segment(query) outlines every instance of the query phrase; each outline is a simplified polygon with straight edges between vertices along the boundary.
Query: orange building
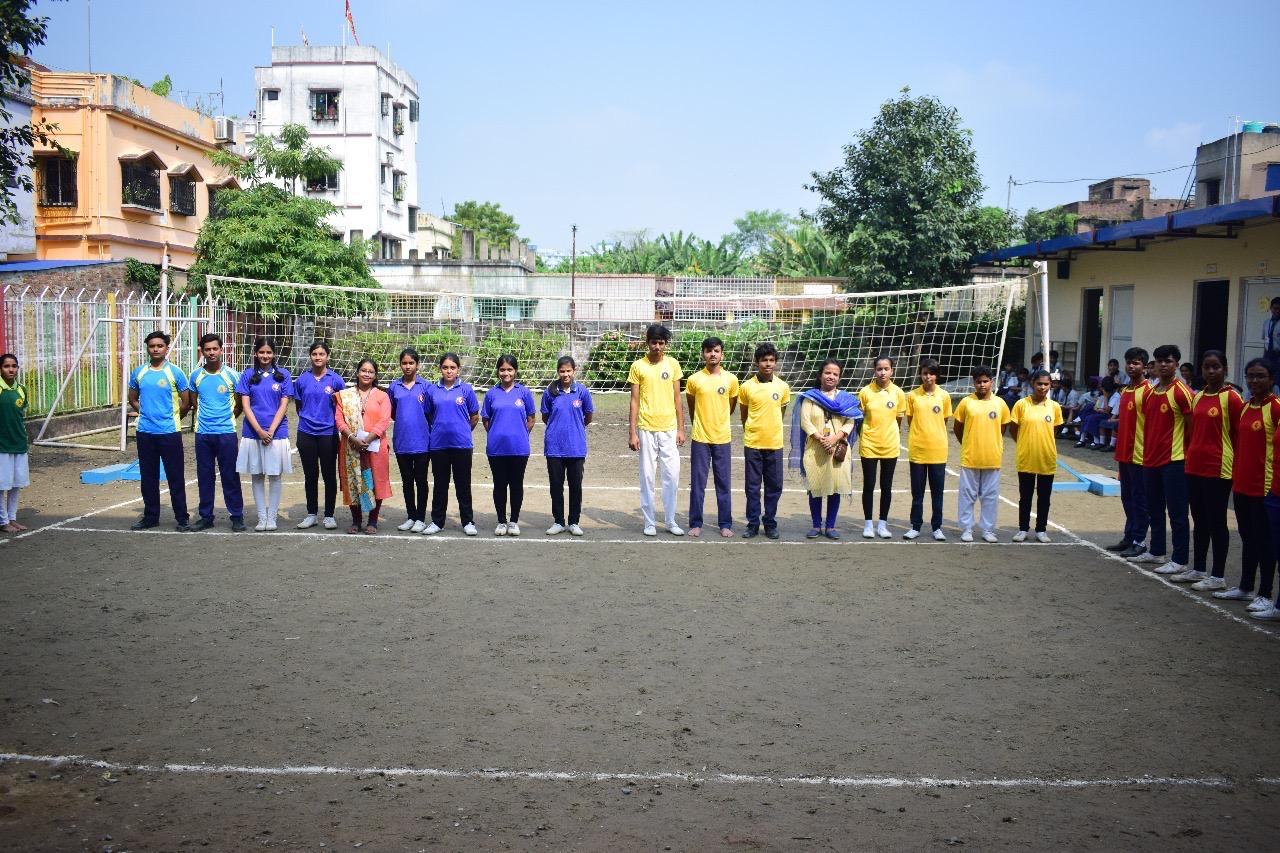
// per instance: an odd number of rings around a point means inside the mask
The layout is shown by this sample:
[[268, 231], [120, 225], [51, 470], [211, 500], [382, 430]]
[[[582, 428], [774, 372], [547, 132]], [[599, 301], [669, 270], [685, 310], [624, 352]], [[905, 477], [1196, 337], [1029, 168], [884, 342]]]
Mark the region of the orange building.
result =
[[233, 122], [210, 118], [153, 93], [124, 78], [109, 74], [53, 71], [37, 67], [31, 69], [34, 120], [44, 119], [57, 126], [54, 137], [75, 156], [67, 158], [51, 147], [36, 147], [35, 194], [36, 259], [45, 260], [120, 260], [128, 257], [159, 264], [167, 244], [172, 266], [185, 270], [194, 262], [194, 247], [199, 228], [210, 212], [217, 189], [237, 185], [224, 169], [214, 166], [209, 155], [234, 144]]

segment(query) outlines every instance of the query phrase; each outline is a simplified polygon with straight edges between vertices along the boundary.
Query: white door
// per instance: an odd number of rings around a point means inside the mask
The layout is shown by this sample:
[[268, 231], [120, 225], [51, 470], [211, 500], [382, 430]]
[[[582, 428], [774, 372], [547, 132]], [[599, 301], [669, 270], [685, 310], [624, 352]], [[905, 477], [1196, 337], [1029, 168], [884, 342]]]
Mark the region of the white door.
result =
[[1263, 335], [1265, 322], [1270, 316], [1270, 300], [1280, 295], [1280, 276], [1245, 278], [1242, 283], [1242, 293], [1238, 334], [1237, 369], [1229, 374], [1237, 381], [1242, 379], [1244, 365], [1253, 358], [1261, 357], [1264, 353]]
[[1110, 293], [1111, 299], [1109, 322], [1109, 334], [1108, 359], [1113, 358], [1119, 361], [1123, 371], [1125, 351], [1132, 346], [1134, 285], [1113, 286]]

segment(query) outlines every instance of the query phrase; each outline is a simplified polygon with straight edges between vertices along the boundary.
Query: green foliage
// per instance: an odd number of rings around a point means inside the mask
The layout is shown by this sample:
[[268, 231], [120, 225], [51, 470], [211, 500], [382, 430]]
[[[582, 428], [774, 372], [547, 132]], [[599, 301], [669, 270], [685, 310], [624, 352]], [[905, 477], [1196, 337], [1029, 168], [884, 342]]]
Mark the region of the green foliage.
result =
[[620, 390], [626, 387], [626, 381], [630, 366], [635, 360], [646, 353], [643, 341], [629, 338], [620, 330], [611, 330], [604, 333], [589, 351], [587, 362], [583, 369], [583, 381], [592, 387], [601, 390]]
[[[750, 275], [751, 271], [740, 250], [729, 236], [716, 243], [679, 231], [651, 239], [642, 231], [629, 239], [577, 257], [577, 269], [579, 273], [624, 274], [723, 276]], [[570, 260], [566, 259], [553, 271], [565, 274], [570, 271]]]
[[569, 350], [567, 334], [525, 329], [521, 330], [490, 326], [485, 337], [475, 349], [471, 375], [487, 379], [496, 375], [497, 358], [504, 354], [513, 354], [517, 359], [521, 381], [532, 386], [548, 382], [554, 377], [558, 358]]
[[979, 252], [1003, 248], [1014, 245], [1020, 236], [1021, 224], [1016, 216], [1003, 208], [988, 206], [979, 209], [975, 226], [975, 239]]
[[168, 97], [172, 90], [173, 82], [169, 74], [166, 74], [161, 80], [155, 82], [148, 89], [153, 93], [162, 97]]
[[34, 48], [45, 43], [49, 18], [30, 16], [32, 0], [9, 0], [0, 4], [0, 48], [4, 49], [0, 61], [0, 224], [18, 224], [22, 222], [14, 197], [15, 192], [34, 193], [35, 186], [31, 173], [36, 164], [31, 150], [35, 144], [51, 145], [66, 155], [71, 154], [54, 141], [53, 134], [57, 126], [42, 120], [32, 123], [12, 123], [13, 114], [6, 107], [9, 97], [29, 85], [30, 77], [26, 69], [16, 61], [20, 57], [29, 57]]
[[159, 292], [160, 288], [161, 275], [159, 269], [156, 265], [142, 262], [134, 258], [130, 257], [125, 259], [126, 267], [126, 277], [128, 282], [140, 288], [149, 295], [154, 296]]
[[434, 365], [445, 352], [456, 352], [463, 347], [463, 337], [457, 332], [445, 326], [408, 338], [401, 332], [378, 331], [360, 332], [346, 337], [344, 344], [356, 359], [368, 357], [376, 362], [382, 375], [399, 375], [398, 362], [400, 352], [407, 347], [415, 349], [420, 355], [420, 372], [427, 373], [429, 366]]
[[264, 135], [255, 137], [249, 158], [242, 158], [229, 151], [221, 150], [212, 153], [211, 158], [215, 164], [230, 171], [237, 179], [253, 188], [272, 178], [283, 180], [290, 193], [296, 192], [298, 179], [321, 179], [328, 175], [340, 172], [343, 167], [342, 160], [332, 155], [328, 149], [310, 144], [308, 130], [300, 124], [284, 124], [277, 138]]
[[1078, 215], [1067, 212], [1060, 206], [1041, 211], [1033, 207], [1028, 209], [1022, 218], [1022, 240], [1028, 243], [1075, 234], [1077, 229]]
[[848, 277], [851, 263], [847, 246], [848, 240], [829, 236], [810, 223], [802, 223], [789, 231], [778, 231], [771, 234], [768, 243], [751, 261], [760, 274], [785, 277]]
[[797, 224], [797, 220], [782, 210], [747, 210], [742, 217], [734, 220], [735, 231], [727, 236], [732, 244], [744, 255], [755, 255], [763, 251], [772, 241], [775, 234], [786, 233]]
[[884, 290], [959, 284], [965, 278], [967, 260], [980, 249], [977, 206], [983, 187], [969, 130], [962, 128], [959, 113], [933, 97], [912, 97], [905, 88], [900, 97], [884, 103], [871, 129], [860, 131], [854, 142], [844, 147], [845, 164], [827, 173], [813, 172], [811, 188], [822, 198], [816, 213], [817, 223], [832, 237], [848, 240], [852, 275], [863, 289]]
[[513, 237], [518, 236], [519, 226], [511, 215], [503, 211], [499, 203], [468, 200], [455, 205], [453, 212], [446, 218], [460, 226], [455, 231], [453, 238], [453, 257], [461, 257], [461, 232], [464, 228], [473, 230], [477, 239], [486, 238], [492, 247], [507, 247]]

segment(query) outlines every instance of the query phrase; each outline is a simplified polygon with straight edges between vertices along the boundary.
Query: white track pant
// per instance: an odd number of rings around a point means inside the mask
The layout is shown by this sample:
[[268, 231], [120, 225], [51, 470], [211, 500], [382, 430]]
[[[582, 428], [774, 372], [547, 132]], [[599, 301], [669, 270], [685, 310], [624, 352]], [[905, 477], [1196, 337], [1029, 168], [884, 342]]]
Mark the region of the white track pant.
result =
[[974, 514], [975, 504], [981, 502], [981, 528], [983, 532], [994, 531], [997, 521], [1000, 469], [974, 469], [961, 467], [960, 472], [959, 499], [958, 504], [958, 520], [961, 530], [972, 530], [974, 526]]
[[655, 432], [638, 430], [640, 446], [639, 453], [639, 478], [641, 507], [645, 526], [656, 526], [654, 497], [655, 467], [661, 474], [664, 512], [667, 526], [675, 526], [677, 493], [680, 470], [680, 458], [676, 440], [676, 431]]

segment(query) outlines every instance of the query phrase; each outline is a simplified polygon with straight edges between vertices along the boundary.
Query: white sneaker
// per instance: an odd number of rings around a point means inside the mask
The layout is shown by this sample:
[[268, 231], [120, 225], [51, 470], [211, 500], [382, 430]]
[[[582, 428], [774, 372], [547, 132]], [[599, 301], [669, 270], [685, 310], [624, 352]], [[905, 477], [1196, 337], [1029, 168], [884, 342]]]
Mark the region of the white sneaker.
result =
[[276, 519], [272, 518], [267, 520], [264, 529], [265, 532], [275, 532], [278, 528]]
[[510, 522], [507, 526], [507, 536], [518, 537], [520, 534], [520, 529], [518, 523], [514, 522]]
[[553, 523], [545, 532], [546, 535], [556, 535], [562, 532], [566, 529], [565, 526], [558, 523]]
[[323, 527], [328, 530], [334, 530], [338, 526], [335, 518], [331, 517], [325, 517], [322, 523]]
[[1162, 555], [1154, 555], [1148, 550], [1131, 557], [1127, 558], [1130, 562], [1139, 563], [1158, 563], [1163, 562], [1166, 558]]
[[998, 538], [994, 532], [990, 530], [983, 532], [982, 537], [983, 540], [988, 543], [998, 543]]
[[317, 525], [317, 517], [314, 515], [307, 515], [301, 522], [296, 525], [296, 529], [308, 529]]
[[570, 524], [567, 529], [570, 534], [574, 536], [583, 536], [584, 532], [583, 528], [577, 524]]
[[889, 539], [892, 535], [887, 525], [886, 521], [880, 520], [875, 531], [879, 537], [883, 539]]
[[648, 536], [656, 536], [657, 532], [656, 526], [652, 525], [646, 525], [643, 530], [643, 535]]
[[965, 529], [961, 534], [960, 538], [962, 542], [974, 542], [972, 529]]
[[1273, 607], [1268, 608], [1250, 613], [1251, 618], [1263, 621], [1280, 621], [1280, 610]]
[[1015, 533], [1011, 540], [1012, 542], [1019, 543], [1024, 542], [1027, 538], [1027, 531], [1020, 530], [1016, 533]]
[[1260, 612], [1274, 607], [1271, 599], [1257, 595], [1246, 608], [1250, 612]]
[[1191, 583], [1200, 581], [1205, 577], [1205, 573], [1194, 569], [1188, 569], [1173, 575], [1168, 579], [1175, 583]]
[[410, 532], [416, 534], [421, 534], [425, 528], [426, 524], [422, 521], [415, 521], [410, 529]]
[[500, 523], [495, 526], [494, 535], [497, 536], [506, 536], [508, 532], [508, 524], [504, 523]]
[[477, 536], [478, 531], [474, 523], [469, 522], [463, 526], [463, 531], [466, 536]]
[[680, 528], [677, 524], [673, 523], [667, 526], [667, 531], [672, 535], [677, 536], [681, 536], [685, 535], [685, 529]]
[[442, 528], [433, 522], [425, 527], [422, 532], [423, 535], [432, 535], [439, 532]]
[[396, 528], [402, 532], [407, 532], [411, 530], [414, 524], [414, 519], [407, 519]]
[[864, 538], [871, 539], [875, 538], [875, 526], [873, 520], [865, 520], [862, 535]]
[[1171, 560], [1153, 569], [1154, 573], [1162, 575], [1176, 575], [1187, 571], [1187, 566], [1183, 564], [1179, 564]]
[[1035, 536], [1037, 542], [1042, 543], [1050, 543], [1051, 540], [1046, 531], [1036, 531]]
[[1213, 597], [1223, 600], [1245, 600], [1252, 601], [1254, 594], [1250, 591], [1244, 591], [1238, 587], [1232, 587], [1223, 591], [1213, 593]]
[[1226, 586], [1224, 579], [1209, 575], [1204, 577], [1204, 579], [1192, 584], [1190, 588], [1199, 591], [1225, 590]]
[[914, 540], [920, 536], [920, 531], [913, 529], [909, 529], [903, 534], [903, 538], [907, 540]]
[[932, 534], [934, 541], [946, 541], [946, 537], [943, 531], [939, 528], [934, 528]]
[[257, 523], [254, 528], [255, 532], [263, 532], [267, 530], [267, 521], [265, 517], [260, 517]]

